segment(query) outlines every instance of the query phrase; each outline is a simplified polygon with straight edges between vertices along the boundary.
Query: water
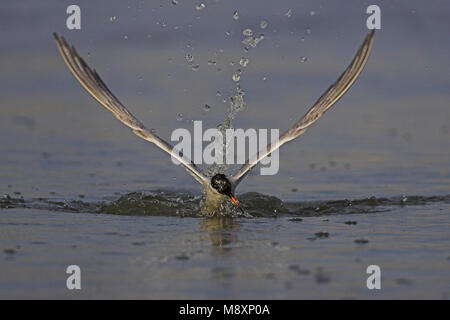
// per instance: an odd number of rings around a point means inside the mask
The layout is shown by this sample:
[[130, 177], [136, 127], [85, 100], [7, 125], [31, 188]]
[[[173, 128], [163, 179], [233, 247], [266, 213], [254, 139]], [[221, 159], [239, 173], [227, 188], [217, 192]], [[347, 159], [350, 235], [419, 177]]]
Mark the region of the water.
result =
[[[69, 73], [57, 53], [51, 34], [55, 31], [65, 36], [98, 72], [111, 89], [146, 126], [168, 140], [173, 129], [183, 127], [192, 132], [192, 120], [202, 120], [204, 129], [217, 127], [285, 129], [299, 118], [345, 68], [365, 35], [365, 4], [355, 0], [345, 4], [326, 1], [318, 6], [315, 1], [298, 2], [285, 0], [274, 3], [208, 2], [201, 12], [196, 10], [197, 3], [144, 1], [134, 5], [117, 1], [105, 6], [82, 1], [82, 31], [67, 31], [64, 24], [66, 6], [62, 3], [35, 4], [31, 1], [7, 4], [0, 14], [1, 57], [0, 136], [0, 298], [245, 298], [249, 299], [308, 298], [425, 298], [450, 299], [450, 202], [449, 75], [444, 66], [448, 64], [448, 19], [444, 13], [448, 3], [430, 7], [417, 0], [382, 4], [382, 30], [378, 31], [368, 65], [349, 93], [301, 137], [280, 149], [280, 172], [274, 176], [260, 176], [256, 167], [235, 192], [247, 215], [235, 212], [229, 217], [203, 218], [199, 206], [202, 200], [200, 186], [180, 167], [173, 166], [166, 154], [131, 133], [84, 92]], [[65, 289], [67, 265], [78, 264], [82, 271], [82, 291], [76, 292]], [[382, 274], [382, 290], [368, 290], [366, 267], [379, 264]], [[250, 62], [241, 71], [238, 88], [232, 77], [243, 55]], [[242, 31], [250, 27], [256, 33], [244, 44]], [[239, 165], [222, 169], [235, 173]], [[299, 63], [299, 57], [308, 57], [306, 63]]]
[[[2, 253], [2, 298], [78, 298], [186, 298], [195, 299], [216, 298], [220, 299], [253, 298], [259, 299], [298, 298], [449, 298], [448, 277], [449, 256], [447, 214], [450, 207], [447, 198], [446, 203], [433, 203], [410, 206], [395, 206], [370, 213], [302, 216], [302, 220], [290, 216], [247, 218], [204, 218], [168, 216], [133, 216], [114, 214], [97, 214], [65, 210], [52, 211], [47, 209], [14, 209], [2, 210], [2, 248], [9, 249], [14, 253]], [[69, 292], [65, 287], [65, 268], [73, 263], [82, 267], [83, 287], [80, 293]], [[367, 290], [365, 286], [367, 265], [378, 264], [382, 269], [382, 290], [375, 292]], [[355, 243], [361, 239], [367, 239], [367, 243]]]
[[[96, 202], [86, 202], [81, 200], [59, 201], [43, 198], [26, 200], [22, 197], [16, 198], [6, 194], [0, 201], [0, 208], [5, 209], [21, 208], [65, 212], [75, 212], [98, 213], [121, 215], [156, 216], [203, 217], [201, 210], [201, 204], [204, 195], [196, 195], [186, 192], [176, 192], [169, 190], [156, 190], [149, 192], [135, 192], [120, 196], [117, 200]], [[248, 192], [239, 196], [246, 213], [244, 217], [250, 218], [261, 217], [282, 217], [286, 216], [305, 217], [336, 215], [363, 214], [392, 211], [409, 206], [423, 206], [436, 203], [440, 205], [450, 204], [450, 195], [425, 197], [421, 196], [405, 196], [390, 198], [380, 198], [372, 197], [364, 199], [295, 202], [291, 201], [283, 201], [275, 197], [253, 192]], [[240, 217], [239, 210], [235, 212], [224, 213], [225, 216]]]

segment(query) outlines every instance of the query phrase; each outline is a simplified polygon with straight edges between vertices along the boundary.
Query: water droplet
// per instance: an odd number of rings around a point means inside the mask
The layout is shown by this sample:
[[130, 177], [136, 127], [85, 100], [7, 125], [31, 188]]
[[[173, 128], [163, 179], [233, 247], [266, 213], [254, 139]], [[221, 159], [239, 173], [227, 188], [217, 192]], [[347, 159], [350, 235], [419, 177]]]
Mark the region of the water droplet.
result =
[[124, 40], [127, 40], [128, 38], [128, 36], [126, 34], [124, 37]]
[[188, 63], [192, 63], [194, 59], [193, 55], [192, 55], [188, 53], [185, 57]]
[[311, 29], [309, 28], [307, 28], [306, 31], [307, 34], [311, 34]]
[[183, 115], [180, 113], [178, 113], [176, 117], [176, 120], [179, 121], [183, 120]]
[[253, 48], [257, 46], [259, 42], [261, 42], [264, 38], [264, 34], [260, 34], [258, 37], [254, 37], [250, 36], [251, 37], [247, 37], [241, 42], [248, 47], [248, 46], [253, 47]]
[[248, 29], [243, 30], [242, 34], [247, 37], [251, 37], [253, 35], [253, 31], [251, 29], [247, 28]]
[[173, 0], [170, 2], [174, 5], [177, 5], [179, 2], [179, 0]]
[[247, 46], [251, 45], [254, 41], [254, 38], [252, 37], [248, 37], [246, 38], [241, 42]]
[[256, 41], [256, 45], [257, 44], [262, 41], [264, 40], [264, 33], [261, 33], [258, 38], [257, 36], [255, 40]]
[[205, 104], [203, 108], [204, 111], [210, 111], [211, 107], [210, 105], [206, 104]]
[[285, 14], [286, 17], [290, 18], [292, 15], [292, 11], [290, 8]]
[[236, 20], [240, 19], [239, 18], [239, 16], [238, 11], [234, 11], [233, 15], [233, 19]]
[[219, 91], [217, 91], [216, 94], [216, 96], [220, 96], [223, 94]]
[[300, 58], [300, 62], [303, 63], [307, 61], [307, 57], [305, 56], [301, 56]]
[[208, 65], [216, 65], [216, 61], [212, 60], [208, 60]]
[[302, 41], [302, 43], [305, 39], [306, 38], [302, 36], [301, 38], [300, 36], [300, 41]]
[[249, 59], [243, 57], [239, 60], [241, 61], [239, 62], [242, 67], [246, 67], [248, 65], [249, 61]]
[[108, 19], [112, 22], [114, 22], [118, 19], [117, 18], [116, 16], [112, 16]]
[[199, 69], [199, 65], [193, 65], [192, 68], [193, 71], [198, 71]]
[[240, 80], [241, 75], [242, 71], [239, 69], [235, 71], [232, 76], [232, 80], [235, 82], [239, 82]]
[[200, 3], [196, 6], [196, 10], [199, 11], [203, 10], [205, 7], [206, 9], [206, 5], [202, 2]]
[[268, 80], [266, 79], [268, 78], [264, 76], [262, 79], [264, 81]]
[[262, 20], [260, 23], [260, 28], [263, 29], [267, 28], [268, 24], [266, 20]]
[[154, 134], [155, 132], [156, 134], [156, 129], [152, 128], [151, 127], [150, 132]]
[[315, 11], [310, 11], [310, 16], [314, 16], [315, 15]]

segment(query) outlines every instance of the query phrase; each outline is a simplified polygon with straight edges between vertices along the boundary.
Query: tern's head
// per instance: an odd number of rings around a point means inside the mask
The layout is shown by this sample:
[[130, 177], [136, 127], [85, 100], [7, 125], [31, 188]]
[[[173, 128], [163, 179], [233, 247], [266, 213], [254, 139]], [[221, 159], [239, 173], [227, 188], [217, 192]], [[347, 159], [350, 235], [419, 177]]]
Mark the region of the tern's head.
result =
[[243, 212], [243, 210], [235, 198], [232, 192], [232, 187], [231, 183], [228, 179], [224, 174], [215, 174], [211, 179], [211, 186], [219, 193], [223, 195], [228, 196], [239, 209]]

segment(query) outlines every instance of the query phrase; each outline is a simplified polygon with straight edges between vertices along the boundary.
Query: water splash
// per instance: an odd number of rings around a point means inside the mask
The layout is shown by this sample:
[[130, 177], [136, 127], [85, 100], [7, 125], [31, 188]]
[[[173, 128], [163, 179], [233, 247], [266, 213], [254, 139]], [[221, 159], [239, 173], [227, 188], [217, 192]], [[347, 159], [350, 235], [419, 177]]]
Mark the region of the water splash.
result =
[[266, 20], [262, 20], [260, 23], [260, 28], [262, 29], [266, 29], [268, 25], [268, 22]]
[[[140, 216], [183, 216], [201, 217], [205, 215], [202, 211], [203, 195], [194, 195], [187, 192], [158, 190], [149, 192], [134, 192], [120, 196], [116, 201], [88, 202], [77, 200], [70, 200], [58, 201], [41, 198], [27, 200], [21, 197], [17, 199], [6, 194], [0, 200], [0, 208], [4, 210], [18, 208], [64, 212], [97, 213]], [[359, 214], [370, 214], [380, 212], [389, 212], [396, 209], [409, 206], [424, 206], [434, 204], [450, 204], [450, 195], [438, 196], [401, 196], [389, 198], [378, 198], [374, 197], [352, 200], [334, 200], [285, 202], [275, 197], [254, 192], [237, 195], [239, 200], [246, 213], [245, 217], [279, 217], [283, 216], [302, 217]], [[234, 216], [239, 215], [231, 202], [224, 209], [227, 214]]]
[[206, 7], [205, 3], [202, 2], [200, 3], [196, 6], [196, 10], [199, 11], [201, 11], [206, 8]]
[[194, 56], [188, 53], [185, 55], [186, 62], [187, 60], [188, 64], [192, 64], [194, 60]]
[[246, 47], [247, 48], [249, 47], [254, 48], [265, 38], [264, 34], [259, 34], [261, 35], [254, 37], [256, 36], [249, 36], [245, 38], [242, 42]]
[[253, 32], [252, 29], [248, 28], [246, 30], [245, 28], [242, 32], [243, 35], [247, 37], [249, 37], [253, 36]]
[[236, 88], [236, 94], [230, 97], [230, 106], [228, 110], [228, 114], [223, 122], [216, 127], [222, 135], [224, 140], [220, 142], [217, 138], [214, 142], [218, 144], [216, 150], [220, 150], [216, 156], [218, 159], [222, 159], [223, 164], [217, 163], [207, 167], [206, 172], [208, 176], [212, 176], [218, 173], [225, 173], [229, 170], [229, 166], [227, 165], [225, 160], [227, 155], [227, 147], [231, 142], [230, 136], [227, 141], [226, 133], [226, 129], [233, 129], [232, 122], [236, 116], [236, 114], [244, 109], [246, 104], [244, 100], [245, 91], [238, 85]]
[[239, 62], [242, 67], [247, 67], [248, 63], [249, 63], [249, 59], [244, 57], [243, 56], [240, 60], [240, 62]]
[[[209, 176], [219, 173], [225, 173], [229, 170], [229, 166], [226, 165], [227, 151], [227, 147], [232, 141], [233, 137], [226, 137], [226, 129], [232, 129], [232, 123], [237, 113], [241, 111], [245, 108], [246, 104], [244, 100], [244, 96], [245, 92], [239, 84], [242, 74], [242, 69], [238, 69], [233, 72], [232, 77], [233, 82], [237, 83], [236, 90], [236, 94], [230, 97], [230, 107], [227, 115], [224, 121], [219, 125], [217, 127], [221, 134], [223, 139], [216, 139], [214, 140], [216, 144], [215, 150], [219, 150], [216, 155], [217, 163], [206, 168], [206, 174]], [[255, 37], [252, 29], [246, 27], [242, 32], [244, 39], [242, 42], [245, 46], [243, 50], [248, 51], [248, 46], [253, 48], [264, 39], [264, 34]], [[238, 64], [243, 68], [248, 67], [249, 59], [245, 57], [241, 57]], [[236, 10], [233, 15], [234, 20], [239, 19], [239, 15]], [[267, 27], [267, 23], [264, 19], [260, 25], [263, 28]], [[230, 65], [234, 66], [233, 60]]]
[[232, 80], [235, 82], [239, 82], [241, 77], [242, 72], [241, 69], [237, 69], [233, 74], [232, 76]]

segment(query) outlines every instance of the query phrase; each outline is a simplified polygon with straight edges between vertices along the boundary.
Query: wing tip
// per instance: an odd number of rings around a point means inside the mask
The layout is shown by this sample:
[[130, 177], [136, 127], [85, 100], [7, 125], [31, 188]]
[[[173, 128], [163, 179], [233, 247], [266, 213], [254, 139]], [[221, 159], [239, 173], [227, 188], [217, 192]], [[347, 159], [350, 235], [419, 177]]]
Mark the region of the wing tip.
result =
[[56, 42], [60, 47], [61, 44], [61, 40], [59, 36], [56, 32], [53, 32], [53, 37]]

